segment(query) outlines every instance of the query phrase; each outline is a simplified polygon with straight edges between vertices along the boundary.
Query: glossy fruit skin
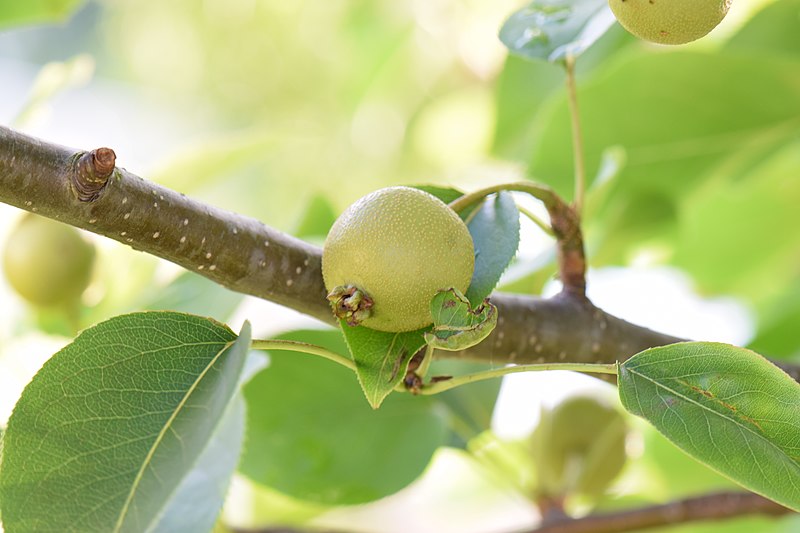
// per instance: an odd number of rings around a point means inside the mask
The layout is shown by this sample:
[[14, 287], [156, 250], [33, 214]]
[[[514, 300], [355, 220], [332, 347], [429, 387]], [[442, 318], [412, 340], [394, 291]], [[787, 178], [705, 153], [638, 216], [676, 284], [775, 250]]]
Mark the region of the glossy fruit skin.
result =
[[585, 394], [570, 397], [549, 410], [543, 410], [541, 420], [531, 437], [531, 452], [539, 473], [539, 489], [544, 496], [558, 497], [576, 493], [594, 497], [601, 495], [620, 472], [626, 460], [625, 443], [626, 427], [623, 415], [600, 398]]
[[732, 0], [607, 0], [610, 8], [621, 25], [631, 33], [642, 39], [656, 43], [673, 45], [682, 44], [696, 40], [704, 36], [717, 26], [727, 13]]
[[322, 269], [325, 286], [329, 292], [341, 286], [355, 286], [373, 300], [372, 314], [361, 323], [364, 327], [391, 332], [413, 331], [431, 324], [430, 301], [438, 290], [454, 287], [464, 293], [468, 287], [474, 270], [474, 255], [472, 239], [466, 226], [456, 213], [439, 199], [424, 191], [407, 187], [389, 187], [374, 192], [356, 201], [335, 222], [328, 235], [323, 250]]
[[37, 215], [26, 214], [12, 231], [5, 245], [3, 257], [3, 269], [9, 283], [19, 295], [34, 305], [45, 307], [55, 306], [76, 301], [89, 284], [95, 256], [94, 246], [82, 236], [78, 230], [70, 226]]

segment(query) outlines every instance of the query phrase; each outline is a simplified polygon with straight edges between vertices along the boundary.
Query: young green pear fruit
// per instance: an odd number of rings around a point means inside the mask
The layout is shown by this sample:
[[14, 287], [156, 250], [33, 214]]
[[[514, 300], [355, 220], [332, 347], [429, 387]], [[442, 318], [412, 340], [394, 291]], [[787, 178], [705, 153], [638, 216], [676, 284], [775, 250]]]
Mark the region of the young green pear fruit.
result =
[[325, 241], [322, 260], [322, 274], [335, 314], [352, 325], [360, 324], [373, 329], [390, 332], [412, 331], [431, 324], [430, 302], [438, 290], [453, 288], [465, 293], [471, 280], [474, 268], [474, 253], [472, 239], [466, 226], [456, 213], [440, 200], [427, 192], [407, 187], [389, 187], [374, 192], [356, 201], [335, 222]]
[[620, 472], [626, 460], [625, 443], [626, 427], [623, 415], [616, 409], [597, 397], [583, 394], [570, 397], [549, 410], [543, 410], [541, 420], [531, 437], [531, 452], [539, 473], [539, 490], [542, 495], [558, 497], [576, 493], [595, 497], [601, 495]]
[[89, 284], [95, 256], [94, 246], [82, 236], [78, 230], [65, 224], [32, 214], [27, 214], [20, 221], [10, 234], [6, 243], [3, 258], [3, 266], [6, 277], [9, 283], [19, 295], [34, 305], [48, 307], [69, 303], [77, 300]]
[[621, 25], [631, 33], [642, 39], [656, 43], [674, 45], [687, 43], [703, 37], [718, 25], [728, 12], [732, 0], [607, 0], [610, 8]]

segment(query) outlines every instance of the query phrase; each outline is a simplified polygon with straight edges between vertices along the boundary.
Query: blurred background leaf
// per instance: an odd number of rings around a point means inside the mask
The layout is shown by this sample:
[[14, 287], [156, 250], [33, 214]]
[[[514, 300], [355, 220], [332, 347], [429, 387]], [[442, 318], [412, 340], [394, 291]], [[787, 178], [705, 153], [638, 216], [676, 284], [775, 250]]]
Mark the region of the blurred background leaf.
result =
[[[504, 21], [527, 2], [463, 0], [345, 0], [330, 2], [255, 0], [98, 0], [83, 4], [59, 25], [8, 28], [0, 33], [0, 121], [10, 123], [27, 104], [38, 75], [46, 76], [50, 64], [89, 54], [96, 70], [87, 84], [64, 85], [46, 99], [48, 113], [36, 113], [22, 127], [25, 132], [71, 147], [113, 146], [120, 165], [211, 204], [246, 214], [320, 245], [336, 214], [366, 192], [388, 185], [422, 183], [469, 190], [530, 175], [572, 197], [572, 160], [561, 67], [508, 55], [497, 34]], [[610, 287], [615, 305], [632, 297], [626, 282], [640, 267], [679, 266], [704, 297], [724, 296], [729, 308], [750, 310], [756, 331], [751, 346], [772, 356], [800, 357], [800, 282], [794, 201], [800, 109], [798, 0], [737, 1], [714, 35], [684, 48], [663, 48], [641, 43], [614, 24], [581, 55], [576, 65], [590, 176], [615, 174], [604, 186], [591, 192], [585, 222], [593, 276], [610, 264], [626, 268]], [[263, 308], [205, 281], [104, 239], [98, 239], [98, 264], [92, 284], [83, 296], [82, 327], [141, 307], [174, 307], [240, 323], [247, 316], [260, 331], [284, 330], [296, 316], [275, 306]], [[35, 314], [0, 281], [0, 401], [4, 418], [43, 359], [70, 339], [39, 330]], [[691, 491], [728, 485], [646, 431], [638, 464], [646, 464], [601, 505], [662, 500]], [[488, 426], [500, 383], [488, 382], [454, 390], [426, 404], [422, 423], [406, 412], [411, 429], [430, 422], [443, 442], [459, 445]], [[530, 232], [522, 219], [520, 252], [500, 282], [507, 289], [535, 295], [552, 287], [553, 254], [550, 242]], [[507, 529], [531, 529], [534, 519], [529, 504], [510, 494], [510, 508], [489, 497], [491, 480], [465, 484], [457, 462], [442, 462], [448, 469], [434, 494], [448, 492], [451, 501], [487, 501]], [[392, 514], [388, 499], [403, 509], [420, 507], [415, 485], [370, 505], [336, 508], [371, 532], [407, 526], [407, 513]], [[255, 495], [244, 513], [311, 521], [325, 509], [250, 483]], [[797, 522], [752, 519], [709, 525], [708, 531], [790, 531]], [[436, 444], [428, 441], [404, 476], [392, 470], [381, 493], [393, 491], [416, 478]], [[270, 394], [282, 406], [301, 393], [276, 360]], [[333, 379], [360, 400], [343, 406], [334, 419], [346, 421], [365, 406], [351, 374]], [[430, 532], [465, 531], [463, 504], [446, 521], [425, 520]], [[714, 339], [727, 315], [706, 314], [697, 330]], [[649, 326], [668, 330], [689, 308], [663, 309], [662, 322]], [[0, 205], [0, 247], [18, 213]], [[643, 321], [647, 312], [620, 304], [614, 310], [628, 320]], [[37, 2], [4, 2], [0, 11], [35, 6]], [[637, 295], [653, 300], [657, 287], [650, 285]], [[443, 368], [433, 374], [459, 374], [471, 369]], [[325, 377], [337, 373], [323, 360], [319, 368]], [[601, 292], [602, 280], [594, 276], [589, 289]], [[311, 357], [278, 354], [292, 363]], [[737, 342], [748, 343], [748, 332], [737, 331]], [[447, 515], [441, 499], [433, 516]], [[291, 431], [306, 432], [298, 421]], [[537, 411], [520, 402], [518, 410]]]
[[[400, 394], [390, 395], [379, 410], [373, 410], [366, 401], [353, 372], [327, 361], [300, 353], [270, 351], [270, 366], [258, 374], [245, 387], [244, 392], [248, 407], [246, 446], [240, 467], [241, 472], [255, 481], [294, 497], [316, 503], [341, 505], [372, 501], [396, 492], [418, 477], [426, 467], [435, 449], [445, 442], [447, 433], [445, 424], [432, 399]], [[348, 353], [341, 334], [335, 330], [297, 331], [279, 338], [309, 342], [343, 354]]]
[[0, 28], [34, 23], [53, 22], [64, 22], [73, 11], [83, 4], [85, 0], [27, 0], [23, 2], [19, 2], [12, 0], [3, 0], [0, 4]]

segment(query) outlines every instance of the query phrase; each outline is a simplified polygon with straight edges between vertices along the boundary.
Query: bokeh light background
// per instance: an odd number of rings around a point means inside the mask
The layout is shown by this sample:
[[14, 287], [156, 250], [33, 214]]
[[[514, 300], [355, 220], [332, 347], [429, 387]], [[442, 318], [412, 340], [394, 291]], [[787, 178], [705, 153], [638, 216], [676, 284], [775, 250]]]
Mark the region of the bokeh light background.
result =
[[[496, 37], [500, 24], [520, 3], [515, 0], [294, 0], [111, 0], [89, 2], [64, 24], [0, 30], [0, 122], [46, 140], [85, 149], [101, 146], [114, 147], [121, 167], [206, 202], [259, 219], [282, 230], [292, 231], [309, 200], [321, 193], [338, 211], [366, 192], [392, 184], [436, 183], [468, 189], [524, 177], [524, 163], [496, 145], [494, 135], [498, 119], [496, 92], [507, 53]], [[460, 451], [441, 450], [424, 478], [399, 494], [373, 504], [328, 512], [315, 519], [317, 524], [370, 531], [482, 532], [530, 525], [537, 515], [529, 504], [482, 474]], [[676, 269], [658, 265], [658, 254], [644, 249], [627, 266], [590, 272], [590, 296], [597, 305], [632, 322], [691, 338], [746, 344], [753, 333], [753, 319], [747, 305], [730, 297], [706, 298], [696, 295], [690, 278]], [[0, 424], [4, 424], [21, 390], [42, 362], [70, 339], [38, 331], [33, 313], [0, 279]], [[179, 269], [98, 237], [101, 260], [86, 303], [103, 302], [97, 317], [128, 311], [141, 287], [167, 283]], [[500, 435], [519, 436], [534, 426], [543, 397], [550, 402], [575, 387], [607, 387], [587, 378], [559, 373], [555, 376], [516, 375], [506, 380], [495, 412], [494, 428]], [[265, 517], [314, 513], [277, 495], [254, 492], [244, 480], [236, 480], [225, 516], [242, 524]], [[230, 324], [235, 329], [248, 318], [259, 336], [315, 321], [248, 297]], [[509, 283], [553, 255], [549, 241], [526, 219], [517, 265], [507, 273]], [[712, 47], [766, 1], [735, 2], [730, 16], [707, 40], [692, 46]], [[20, 211], [0, 204], [0, 247]], [[543, 292], [551, 295], [557, 288], [549, 282]]]

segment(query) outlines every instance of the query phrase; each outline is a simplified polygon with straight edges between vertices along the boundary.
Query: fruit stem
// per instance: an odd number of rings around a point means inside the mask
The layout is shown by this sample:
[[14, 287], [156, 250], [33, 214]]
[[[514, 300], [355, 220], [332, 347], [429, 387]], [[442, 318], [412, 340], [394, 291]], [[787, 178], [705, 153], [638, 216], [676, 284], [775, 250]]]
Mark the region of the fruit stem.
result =
[[568, 95], [568, 103], [571, 120], [575, 179], [575, 191], [574, 208], [577, 214], [581, 214], [584, 201], [584, 195], [586, 187], [585, 180], [585, 166], [583, 150], [583, 139], [578, 104], [575, 75], [575, 57], [568, 54], [565, 61], [566, 75], [566, 83]]
[[616, 375], [618, 371], [618, 363], [604, 364], [574, 363], [545, 363], [543, 364], [534, 364], [510, 366], [458, 376], [450, 379], [431, 382], [421, 387], [418, 394], [427, 395], [437, 394], [456, 387], [480, 381], [504, 376], [508, 374], [533, 371], [566, 370], [587, 373], [612, 374]]
[[258, 350], [278, 350], [298, 352], [319, 356], [334, 362], [354, 371], [356, 370], [355, 363], [348, 358], [319, 346], [303, 342], [286, 340], [253, 340], [251, 344], [251, 349]]
[[561, 201], [552, 189], [544, 185], [531, 182], [512, 182], [488, 187], [464, 195], [449, 203], [449, 207], [455, 211], [459, 212], [481, 201], [488, 195], [503, 191], [512, 191], [525, 192], [541, 201], [549, 210]]
[[581, 299], [585, 299], [586, 279], [585, 281], [586, 261], [579, 215], [574, 207], [566, 203], [550, 187], [527, 181], [495, 185], [463, 195], [449, 204], [454, 211], [459, 212], [481, 201], [488, 195], [502, 191], [517, 191], [527, 193], [541, 201], [547, 209], [550, 219], [550, 226], [558, 244], [557, 250], [559, 271], [559, 277], [563, 285], [563, 293]]

